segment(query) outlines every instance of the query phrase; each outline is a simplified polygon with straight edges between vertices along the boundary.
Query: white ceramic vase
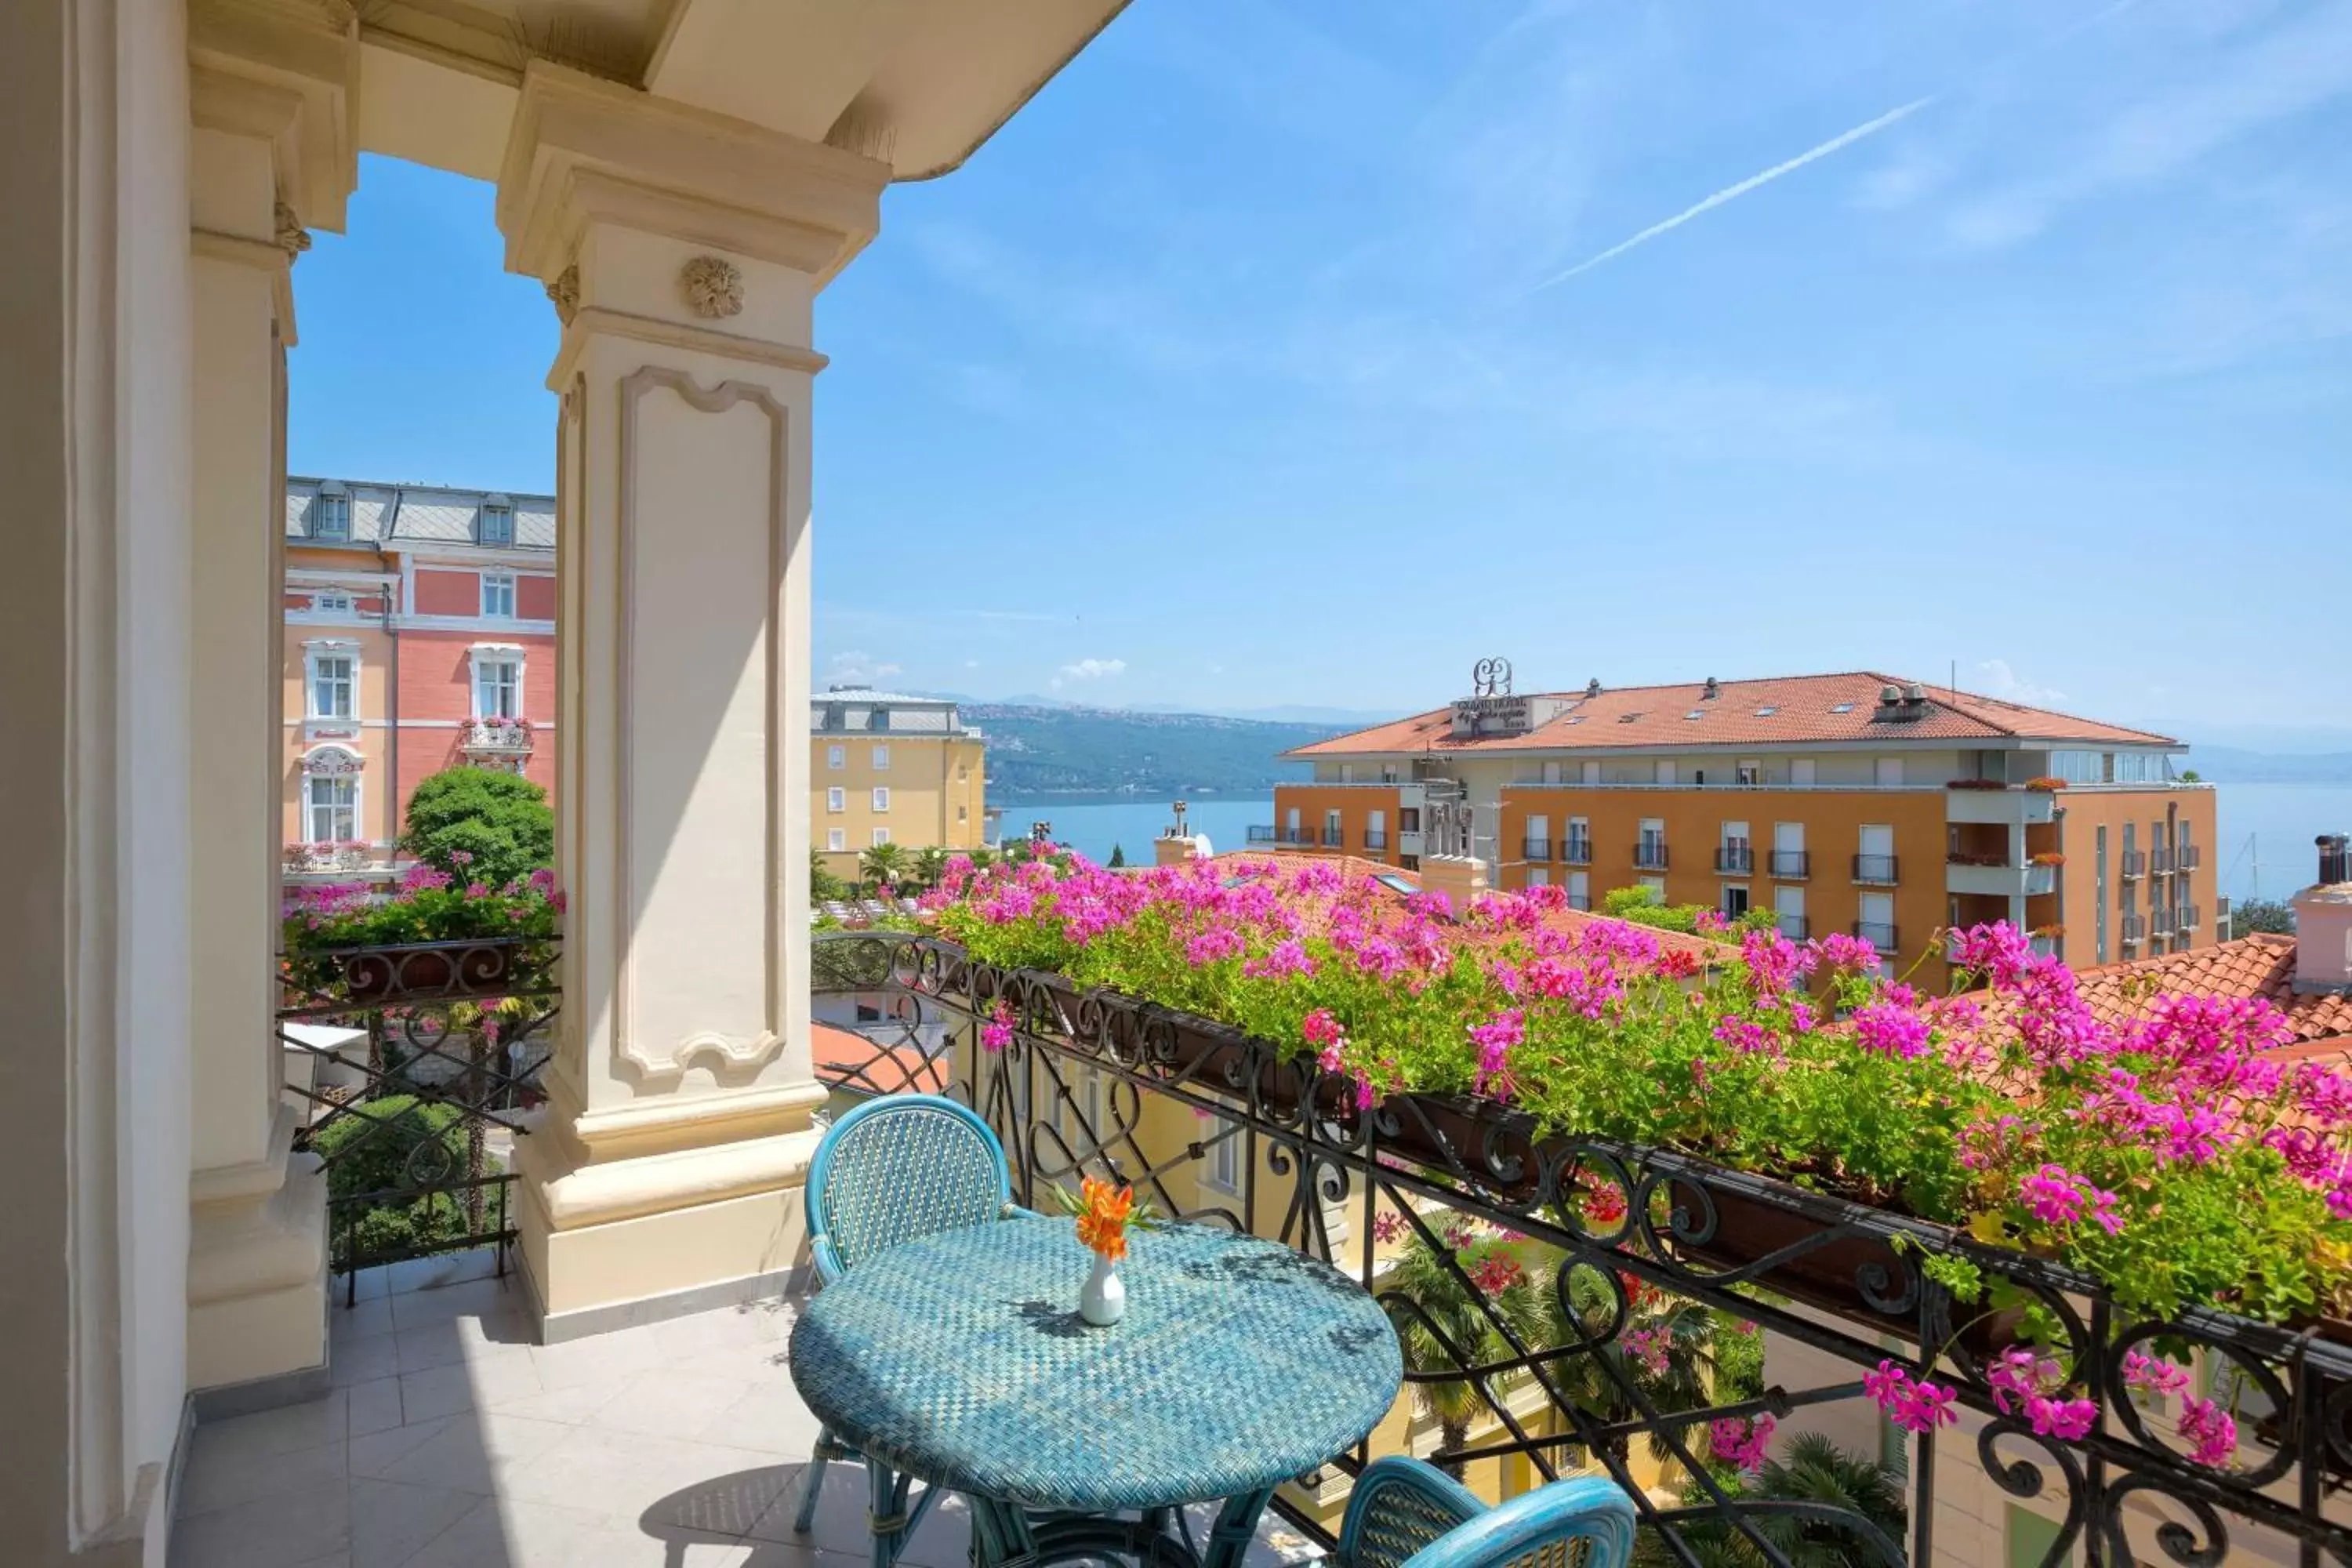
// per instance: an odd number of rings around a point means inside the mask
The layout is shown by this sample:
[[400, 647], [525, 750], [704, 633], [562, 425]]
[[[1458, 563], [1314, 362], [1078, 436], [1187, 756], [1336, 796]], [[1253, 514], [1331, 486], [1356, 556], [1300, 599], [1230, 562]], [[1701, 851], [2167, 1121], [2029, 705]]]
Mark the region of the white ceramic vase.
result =
[[1126, 1306], [1125, 1287], [1117, 1271], [1117, 1263], [1097, 1254], [1092, 1269], [1082, 1289], [1079, 1306], [1080, 1314], [1087, 1323], [1096, 1326], [1109, 1326], [1120, 1321]]

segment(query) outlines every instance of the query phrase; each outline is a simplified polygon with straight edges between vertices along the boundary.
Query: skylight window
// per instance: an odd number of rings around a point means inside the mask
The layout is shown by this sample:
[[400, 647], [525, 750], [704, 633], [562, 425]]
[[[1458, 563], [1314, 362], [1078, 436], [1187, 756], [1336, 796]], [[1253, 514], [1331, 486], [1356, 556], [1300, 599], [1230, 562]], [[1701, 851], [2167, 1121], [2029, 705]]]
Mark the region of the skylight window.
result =
[[1761, 718], [1770, 717], [1778, 714], [1779, 709], [1774, 706], [1766, 706], [1757, 709], [1755, 716]]
[[1685, 721], [1696, 721], [1704, 717], [1704, 710], [1691, 710], [1685, 714]]
[[1834, 705], [1829, 710], [1833, 713], [1848, 713], [1853, 711], [1856, 705], [1851, 702], [1846, 702]]
[[1392, 874], [1379, 874], [1374, 879], [1381, 885], [1399, 893], [1410, 896], [1422, 891], [1418, 886], [1404, 878]]

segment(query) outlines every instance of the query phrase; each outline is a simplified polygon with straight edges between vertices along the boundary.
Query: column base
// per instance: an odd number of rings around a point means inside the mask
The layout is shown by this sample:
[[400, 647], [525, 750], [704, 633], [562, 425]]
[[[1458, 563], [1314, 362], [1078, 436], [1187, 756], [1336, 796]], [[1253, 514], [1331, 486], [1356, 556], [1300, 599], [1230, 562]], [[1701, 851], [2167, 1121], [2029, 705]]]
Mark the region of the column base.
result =
[[802, 1189], [821, 1133], [809, 1118], [825, 1096], [823, 1086], [811, 1082], [702, 1100], [655, 1103], [574, 1116], [566, 1124], [557, 1117], [518, 1145], [516, 1195], [520, 1258], [540, 1317], [542, 1342], [552, 1342], [771, 1295], [793, 1285], [806, 1251]]
[[270, 1157], [253, 1164], [197, 1172], [192, 1180], [187, 1373], [191, 1390], [225, 1390], [244, 1385], [281, 1389], [285, 1398], [247, 1406], [305, 1397], [309, 1384], [291, 1374], [325, 1373], [328, 1259], [325, 1172], [313, 1158], [290, 1154], [297, 1118], [282, 1106], [272, 1133]]

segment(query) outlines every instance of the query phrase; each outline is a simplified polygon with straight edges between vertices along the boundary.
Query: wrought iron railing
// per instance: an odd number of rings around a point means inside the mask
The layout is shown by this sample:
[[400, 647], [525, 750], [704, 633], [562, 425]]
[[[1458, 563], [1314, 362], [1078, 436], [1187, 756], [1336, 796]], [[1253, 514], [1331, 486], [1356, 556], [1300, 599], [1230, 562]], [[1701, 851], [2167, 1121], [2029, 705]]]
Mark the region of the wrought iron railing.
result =
[[1808, 939], [1809, 931], [1808, 919], [1805, 915], [1783, 911], [1777, 914], [1777, 924], [1781, 933], [1792, 942], [1801, 942]]
[[2135, 850], [2122, 851], [2119, 858], [2119, 868], [2121, 877], [2126, 879], [2137, 879], [2145, 874], [2147, 862], [2146, 852]]
[[1549, 861], [1551, 854], [1551, 842], [1548, 837], [1529, 837], [1522, 839], [1522, 858], [1528, 861]]
[[1893, 955], [1900, 951], [1897, 927], [1890, 922], [1857, 921], [1851, 926], [1851, 935], [1870, 942], [1881, 954]]
[[1566, 901], [1569, 908], [1581, 911], [1589, 911], [1591, 908], [1591, 898], [1589, 893], [1580, 893], [1571, 892], [1567, 895]]
[[1637, 842], [1633, 852], [1633, 864], [1636, 868], [1646, 870], [1664, 870], [1668, 868], [1668, 853], [1666, 845], [1661, 840], [1644, 840]]
[[[903, 992], [944, 1029], [951, 1092], [986, 1116], [1008, 1151], [1016, 1198], [1033, 1205], [1084, 1172], [1131, 1182], [1166, 1215], [1276, 1238], [1357, 1276], [1407, 1334], [1407, 1389], [1433, 1407], [1412, 1442], [1440, 1466], [1521, 1465], [1537, 1483], [1581, 1468], [1607, 1474], [1631, 1495], [1642, 1521], [1641, 1563], [1919, 1563], [1997, 1560], [2001, 1508], [2019, 1503], [2045, 1521], [2041, 1564], [2176, 1563], [2352, 1563], [2352, 1520], [2337, 1492], [2352, 1468], [2352, 1350], [2335, 1340], [2195, 1308], [2164, 1322], [2132, 1319], [2091, 1279], [2043, 1259], [1663, 1149], [1539, 1131], [1528, 1118], [1495, 1102], [1401, 1096], [1360, 1113], [1350, 1087], [1296, 1056], [1214, 1025], [1114, 994], [1076, 993], [1055, 974], [990, 968], [922, 937], [868, 931], [819, 939], [857, 947], [821, 960], [818, 972]], [[1749, 1484], [1715, 1458], [1718, 1421], [1743, 1436], [1755, 1416], [1882, 1431], [1864, 1381], [1888, 1358], [1955, 1388], [1960, 1426], [1911, 1436], [1899, 1460], [1900, 1516], [1817, 1491]], [[1927, 1258], [1963, 1258], [2011, 1299], [2047, 1315], [2095, 1414], [2079, 1437], [2042, 1432], [1987, 1379], [2007, 1322], [1955, 1302]], [[2142, 1353], [2194, 1357], [2200, 1386], [2235, 1405], [2243, 1436], [2229, 1468], [2193, 1463], [2158, 1397], [2129, 1393], [2125, 1370]], [[1322, 1542], [1345, 1481], [1380, 1451], [1365, 1444], [1278, 1501], [1300, 1531]], [[1736, 1378], [1728, 1349], [1762, 1331], [1761, 1374]], [[1638, 1443], [1681, 1480], [1645, 1487], [1633, 1467]], [[1543, 1297], [1540, 1310], [1510, 1310], [1498, 1294], [1522, 1278]], [[1489, 1242], [1543, 1263], [1496, 1275]], [[1012, 1022], [989, 1050], [976, 1024], [982, 1015]], [[1202, 1180], [1212, 1159], [1237, 1183]]]
[[2174, 912], [2177, 930], [2184, 933], [2192, 932], [2202, 925], [2202, 911], [2200, 906], [2193, 904], [2183, 904], [2175, 907]]
[[1726, 845], [1718, 847], [1716, 852], [1716, 868], [1719, 873], [1733, 874], [1749, 874], [1754, 870], [1754, 852], [1751, 847]]
[[355, 1301], [358, 1272], [376, 1265], [476, 1247], [495, 1247], [499, 1272], [515, 1238], [505, 1157], [531, 1124], [561, 998], [556, 971], [561, 944], [553, 939], [485, 939], [292, 953], [280, 958], [278, 1034], [289, 1061], [288, 1088], [306, 1107], [296, 1147], [318, 1156], [329, 1175], [330, 1266], [346, 1278], [346, 1304]]
[[2193, 871], [2201, 866], [2201, 847], [2194, 845], [2181, 845], [2177, 851], [2178, 869], [2182, 872]]
[[1363, 847], [1368, 851], [1376, 852], [1384, 851], [1389, 846], [1389, 836], [1385, 830], [1367, 828], [1363, 835]]
[[2147, 929], [2145, 918], [2139, 914], [2127, 912], [2119, 917], [2120, 938], [2126, 943], [2136, 943], [2145, 940]]
[[1328, 826], [1322, 829], [1321, 843], [1324, 847], [1338, 848], [1344, 847], [1345, 840], [1344, 831], [1341, 827]]
[[1271, 844], [1279, 842], [1277, 827], [1270, 825], [1250, 825], [1245, 829], [1246, 841], [1251, 844]]
[[1591, 860], [1591, 845], [1589, 837], [1571, 836], [1562, 841], [1560, 858], [1563, 862], [1570, 865], [1589, 865]]
[[1770, 852], [1769, 871], [1772, 877], [1787, 879], [1801, 879], [1810, 877], [1810, 856], [1808, 851], [1776, 849]]
[[1857, 854], [1853, 858], [1853, 880], [1857, 883], [1880, 885], [1895, 883], [1898, 879], [1899, 865], [1898, 857], [1889, 854]]
[[2176, 860], [2174, 851], [2158, 847], [2147, 852], [2147, 867], [2151, 875], [2169, 875], [2176, 869]]

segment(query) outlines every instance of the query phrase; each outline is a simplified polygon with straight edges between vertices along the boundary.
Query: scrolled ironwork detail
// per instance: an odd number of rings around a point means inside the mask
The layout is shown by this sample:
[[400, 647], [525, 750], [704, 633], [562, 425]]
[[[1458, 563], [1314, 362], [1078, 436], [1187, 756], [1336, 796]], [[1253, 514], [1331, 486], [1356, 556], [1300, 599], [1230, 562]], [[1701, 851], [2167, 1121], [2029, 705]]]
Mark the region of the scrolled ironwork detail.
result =
[[[1793, 1561], [1777, 1542], [1844, 1552], [1849, 1561], [1902, 1562], [1900, 1544], [1871, 1521], [1815, 1501], [1763, 1498], [1719, 1481], [1707, 1454], [1709, 1424], [1866, 1400], [1863, 1378], [1889, 1357], [1951, 1389], [1977, 1463], [2000, 1491], [2052, 1515], [2065, 1553], [2128, 1563], [2123, 1520], [2147, 1533], [2150, 1499], [2168, 1499], [2181, 1518], [2151, 1527], [2156, 1551], [2181, 1565], [2220, 1562], [2230, 1542], [2269, 1531], [2302, 1543], [2305, 1560], [2352, 1563], [2352, 1528], [2326, 1501], [2352, 1474], [2352, 1347], [2200, 1309], [2164, 1322], [2121, 1321], [2097, 1282], [2061, 1266], [1667, 1150], [1548, 1132], [1508, 1106], [1402, 1094], [1357, 1110], [1352, 1083], [1300, 1052], [1130, 998], [1078, 990], [1058, 976], [992, 968], [928, 938], [877, 937], [926, 951], [897, 969], [935, 977], [925, 994], [953, 1018], [959, 1091], [997, 1128], [1014, 1161], [1015, 1193], [1027, 1197], [1084, 1162], [1133, 1181], [1168, 1212], [1245, 1229], [1333, 1259], [1386, 1300], [1385, 1247], [1423, 1247], [1471, 1316], [1434, 1323], [1452, 1348], [1412, 1379], [1465, 1384], [1477, 1416], [1465, 1435], [1439, 1445], [1440, 1462], [1521, 1461], [1544, 1479], [1588, 1464], [1627, 1487], [1663, 1561], [1707, 1562], [1719, 1547], [1769, 1564]], [[1628, 1337], [1685, 1306], [1718, 1311], [1811, 1352], [1804, 1364], [1836, 1370], [1807, 1386], [1786, 1386], [1769, 1354], [1762, 1398], [1662, 1405], [1634, 1364], [1646, 1352]], [[2123, 1374], [2126, 1353], [2163, 1347], [2223, 1367], [2240, 1420], [2242, 1458], [2230, 1469], [2193, 1464], [2158, 1434]], [[1987, 1379], [2021, 1333], [2029, 1305], [2066, 1375], [2063, 1397], [2089, 1399], [2097, 1414], [2080, 1439], [2039, 1433]], [[1545, 1338], [1527, 1339], [1501, 1316], [1459, 1251], [1499, 1239], [1548, 1249]], [[1666, 1507], [1640, 1491], [1624, 1455], [1640, 1441], [1688, 1477], [1689, 1499]], [[1958, 1303], [1921, 1266], [1938, 1251], [1975, 1263], [2000, 1305]], [[1933, 1552], [1937, 1528], [1930, 1438], [1912, 1477], [1915, 1549]], [[1016, 1023], [1001, 1053], [972, 1048], [978, 1025], [1003, 1000]], [[1103, 1080], [1097, 1108], [1066, 1094], [1068, 1068]], [[1228, 1159], [1233, 1187], [1203, 1190], [1197, 1172], [1211, 1158]], [[1400, 1299], [1391, 1315], [1416, 1327], [1439, 1313]], [[1343, 1476], [1370, 1458], [1361, 1450], [1334, 1462]], [[1046, 1126], [1057, 1106], [1068, 1136]]]

